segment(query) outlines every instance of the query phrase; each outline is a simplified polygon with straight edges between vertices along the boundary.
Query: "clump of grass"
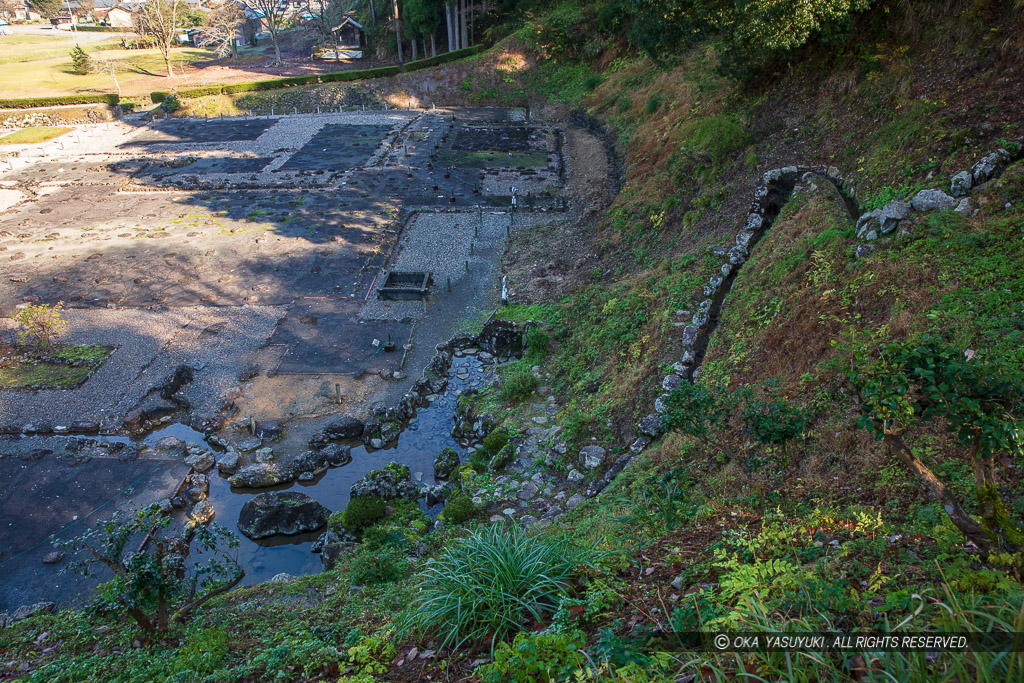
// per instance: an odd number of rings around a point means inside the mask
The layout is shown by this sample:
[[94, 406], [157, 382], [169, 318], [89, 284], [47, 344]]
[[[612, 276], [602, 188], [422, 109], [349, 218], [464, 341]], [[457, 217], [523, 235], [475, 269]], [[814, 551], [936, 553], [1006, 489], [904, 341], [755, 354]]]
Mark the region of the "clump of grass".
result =
[[468, 642], [483, 643], [489, 639], [491, 646], [524, 629], [532, 622], [542, 622], [553, 614], [561, 600], [572, 592], [583, 571], [594, 566], [605, 555], [594, 548], [580, 548], [563, 539], [532, 535], [517, 526], [507, 527], [491, 525], [451, 544], [420, 576], [418, 600], [409, 615], [409, 624], [439, 638], [439, 649], [456, 648]]

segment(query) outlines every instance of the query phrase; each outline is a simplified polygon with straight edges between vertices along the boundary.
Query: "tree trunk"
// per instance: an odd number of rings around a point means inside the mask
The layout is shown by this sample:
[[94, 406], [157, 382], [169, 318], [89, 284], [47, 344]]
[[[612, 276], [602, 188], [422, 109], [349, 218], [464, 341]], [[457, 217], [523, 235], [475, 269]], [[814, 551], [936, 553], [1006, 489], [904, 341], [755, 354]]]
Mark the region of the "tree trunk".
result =
[[431, 32], [429, 35], [430, 41], [430, 49], [431, 57], [437, 57], [436, 46], [435, 33]]
[[368, 0], [368, 5], [371, 18], [371, 25], [375, 25], [375, 21], [376, 15], [375, 8], [373, 0]]
[[991, 551], [996, 549], [987, 536], [983, 527], [974, 520], [962, 507], [957, 499], [929, 468], [913, 454], [900, 437], [894, 434], [886, 434], [884, 438], [886, 445], [900, 457], [906, 465], [918, 478], [925, 488], [943, 507], [953, 524], [971, 541], [982, 550]]
[[164, 47], [166, 48], [162, 51], [168, 78], [169, 77], [174, 77], [170, 56], [170, 51], [169, 47]]
[[998, 492], [998, 487], [994, 469], [994, 459], [992, 455], [986, 455], [980, 452], [980, 434], [976, 434], [971, 447], [970, 453], [975, 482], [975, 493], [982, 524], [988, 536], [997, 540], [1003, 548], [1018, 549], [1024, 546], [1024, 534], [1011, 518]]
[[468, 48], [468, 28], [466, 18], [467, 20], [467, 11], [466, 0], [460, 0], [462, 11], [460, 30], [460, 49]]
[[414, 36], [411, 40], [411, 59], [414, 61], [418, 60], [418, 40]]
[[398, 4], [398, 0], [392, 0], [393, 11], [394, 15], [398, 59], [399, 63], [403, 63], [404, 61], [401, 32], [401, 24]]
[[469, 41], [467, 47], [473, 46], [474, 42], [474, 38], [475, 16], [473, 0], [468, 0], [469, 18], [470, 16], [469, 25]]
[[453, 51], [455, 48], [452, 6], [446, 2], [445, 7], [446, 25], [447, 31], [448, 47], [448, 51]]

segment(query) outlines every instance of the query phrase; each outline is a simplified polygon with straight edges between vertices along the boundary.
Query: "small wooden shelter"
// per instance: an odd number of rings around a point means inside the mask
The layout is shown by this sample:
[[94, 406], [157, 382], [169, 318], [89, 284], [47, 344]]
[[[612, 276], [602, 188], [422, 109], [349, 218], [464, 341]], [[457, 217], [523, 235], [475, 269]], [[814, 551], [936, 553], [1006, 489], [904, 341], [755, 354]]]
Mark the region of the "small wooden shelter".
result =
[[346, 16], [339, 24], [331, 29], [332, 33], [336, 39], [336, 53], [333, 58], [340, 59], [361, 59], [363, 55], [363, 48], [365, 44], [365, 35], [363, 27], [350, 16]]

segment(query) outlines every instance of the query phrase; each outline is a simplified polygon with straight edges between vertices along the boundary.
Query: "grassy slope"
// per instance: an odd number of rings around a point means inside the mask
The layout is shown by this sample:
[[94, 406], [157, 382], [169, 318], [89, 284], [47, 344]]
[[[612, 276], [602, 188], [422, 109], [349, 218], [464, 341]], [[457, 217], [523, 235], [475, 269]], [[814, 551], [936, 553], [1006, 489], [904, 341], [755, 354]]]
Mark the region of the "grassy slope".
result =
[[[74, 38], [20, 35], [4, 37], [5, 53], [0, 59], [0, 98], [37, 97], [72, 93], [79, 94], [114, 92], [115, 88], [111, 80], [105, 75], [98, 73], [82, 75], [72, 73], [69, 51], [74, 45]], [[107, 59], [115, 61], [119, 66], [118, 80], [124, 92], [129, 95], [149, 94], [139, 88], [136, 82], [149, 81], [151, 75], [162, 75], [165, 71], [162, 57], [157, 49], [133, 50], [114, 49], [121, 43], [117, 37], [105, 41], [82, 44], [93, 59]], [[173, 63], [178, 66], [217, 59], [212, 51], [198, 49], [179, 49], [172, 52]]]
[[[787, 396], [810, 406], [815, 417], [808, 437], [789, 455], [793, 471], [738, 467], [675, 433], [659, 440], [602, 495], [566, 518], [573, 537], [624, 552], [587, 586], [575, 625], [588, 634], [587, 648], [611, 657], [602, 670], [628, 680], [658, 680], [679, 668], [670, 658], [649, 658], [629, 647], [629, 627], [670, 618], [676, 629], [700, 625], [813, 628], [891, 627], [921, 608], [913, 628], [970, 622], [969, 608], [1011, 623], [1023, 604], [1020, 584], [962, 549], [962, 540], [904, 469], [855, 429], [855, 407], [841, 381], [843, 352], [832, 345], [849, 328], [886, 328], [896, 338], [930, 330], [955, 343], [1019, 361], [1024, 284], [1021, 279], [1024, 171], [1019, 164], [980, 195], [987, 201], [974, 219], [944, 213], [916, 221], [909, 237], [892, 241], [864, 260], [852, 257], [852, 230], [829, 195], [808, 187], [797, 193], [739, 275], [708, 353], [703, 380], [733, 385], [778, 377]], [[518, 75], [503, 94], [480, 91], [482, 104], [538, 91], [585, 104], [617, 130], [629, 169], [623, 192], [592, 236], [600, 267], [584, 275], [592, 281], [562, 302], [507, 310], [506, 317], [547, 318], [557, 329], [546, 367], [565, 407], [557, 419], [578, 447], [592, 436], [620, 448], [637, 415], [658, 395], [658, 368], [680, 355], [676, 310], [692, 308], [694, 290], [718, 264], [702, 250], [732, 240], [760, 170], [792, 162], [834, 164], [847, 174], [862, 204], [872, 206], [917, 187], [936, 186], [1005, 139], [1019, 135], [1019, 60], [1012, 26], [983, 13], [963, 22], [948, 14], [882, 37], [869, 17], [846, 47], [811, 54], [758, 88], [743, 91], [714, 74], [715, 45], [693, 50], [674, 68], [658, 71], [643, 59], [597, 60], [602, 69], [557, 60]], [[186, 680], [335, 678], [338, 672], [400, 680], [467, 673], [476, 654], [462, 653], [398, 668], [389, 641], [394, 615], [412, 598], [411, 567], [403, 565], [400, 580], [349, 593], [348, 582], [366, 583], [360, 552], [335, 571], [289, 584], [248, 587], [216, 602], [170, 642], [136, 649], [131, 625], [121, 620], [103, 634], [95, 630], [110, 619], [82, 612], [36, 619], [0, 634], [13, 660], [48, 664], [34, 680], [76, 680], [95, 672], [110, 680], [164, 679], [176, 671]], [[884, 669], [901, 681], [927, 666], [922, 656], [816, 664], [798, 657], [799, 679], [861, 678]], [[914, 445], [963, 497], [971, 475], [942, 434], [923, 434]], [[1005, 467], [1001, 484], [1018, 521], [1024, 513], [1024, 493], [1014, 467]], [[743, 661], [747, 671], [774, 678], [786, 663], [768, 656]], [[485, 397], [511, 424], [526, 427], [523, 408]], [[711, 661], [705, 675], [739, 666], [736, 659]], [[566, 655], [555, 648], [531, 656], [551, 663]], [[934, 666], [955, 667], [970, 659], [942, 657]], [[900, 30], [899, 16], [877, 19]], [[435, 550], [451, 537], [432, 536]]]

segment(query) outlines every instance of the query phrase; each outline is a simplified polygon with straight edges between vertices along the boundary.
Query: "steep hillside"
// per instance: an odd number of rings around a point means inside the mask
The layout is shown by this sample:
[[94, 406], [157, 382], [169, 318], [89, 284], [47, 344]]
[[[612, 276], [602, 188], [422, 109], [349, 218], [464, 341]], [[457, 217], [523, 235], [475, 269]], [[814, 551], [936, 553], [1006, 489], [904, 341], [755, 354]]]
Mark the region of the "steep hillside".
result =
[[[622, 167], [621, 190], [607, 207], [516, 235], [507, 260], [512, 300], [497, 317], [530, 325], [525, 358], [502, 367], [500, 383], [462, 400], [466, 414], [494, 416], [494, 456], [509, 442], [525, 469], [496, 473], [486, 459], [460, 470], [461, 493], [429, 535], [417, 511], [399, 506], [361, 532], [363, 542], [323, 575], [233, 590], [163, 637], [143, 638], [129, 620], [101, 609], [33, 617], [0, 632], [0, 672], [37, 681], [108, 680], [735, 680], [1019, 680], [1020, 657], [981, 652], [718, 653], [685, 649], [674, 637], [696, 631], [817, 631], [925, 632], [1024, 631], [1023, 545], [1024, 501], [1020, 437], [1024, 352], [1024, 22], [1013, 2], [876, 2], [837, 32], [740, 73], [728, 58], [735, 46], [712, 32], [656, 61], [631, 46], [614, 18], [622, 5], [559, 4], [531, 15], [478, 61], [458, 66], [458, 103], [529, 104], [536, 115], [566, 121], [607, 140], [617, 153], [601, 169]], [[953, 193], [951, 178], [991, 160], [951, 204], [900, 206], [926, 189]], [[544, 501], [551, 517], [506, 523], [508, 500]], [[344, 97], [336, 86], [286, 92], [290, 103]], [[765, 219], [742, 254], [730, 253], [752, 213]], [[570, 486], [569, 498], [544, 493], [546, 480]], [[898, 223], [868, 212], [901, 210]], [[456, 79], [451, 65], [435, 80]]]

